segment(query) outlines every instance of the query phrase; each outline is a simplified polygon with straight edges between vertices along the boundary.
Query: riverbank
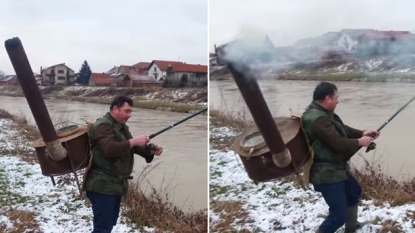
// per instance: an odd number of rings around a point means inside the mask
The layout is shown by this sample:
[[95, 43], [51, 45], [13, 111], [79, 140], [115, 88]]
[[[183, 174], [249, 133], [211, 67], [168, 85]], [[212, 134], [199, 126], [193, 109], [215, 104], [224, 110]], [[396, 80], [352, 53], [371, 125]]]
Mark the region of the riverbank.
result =
[[[258, 77], [264, 79], [286, 80], [309, 81], [338, 81], [361, 82], [387, 82], [410, 83], [415, 83], [415, 73], [390, 73], [384, 72], [380, 73], [372, 72], [332, 72], [289, 72], [285, 73], [276, 73], [266, 74]], [[224, 80], [229, 80], [233, 78], [228, 74], [223, 74], [221, 75], [212, 75], [210, 80], [215, 80], [219, 81]]]
[[[244, 126], [249, 123], [238, 117], [237, 113], [233, 112], [232, 115], [215, 111], [210, 111], [210, 147], [209, 151], [210, 171], [210, 232], [228, 232], [232, 231], [239, 232], [314, 232], [328, 213], [328, 209], [321, 195], [311, 190], [303, 190], [289, 178], [274, 182], [261, 183], [256, 185], [249, 179], [241, 161], [238, 156], [230, 147], [233, 137], [241, 132]], [[356, 232], [360, 233], [380, 232], [415, 232], [415, 200], [414, 191], [415, 183], [410, 181], [401, 183], [386, 175], [374, 164], [367, 163], [364, 170], [354, 170], [355, 175], [362, 185], [364, 195], [359, 207], [359, 213], [358, 220], [368, 224]], [[337, 232], [342, 232], [343, 228]]]
[[[134, 106], [139, 108], [165, 110], [176, 112], [187, 113], [197, 111], [205, 108], [207, 103], [207, 88], [128, 88], [106, 87], [78, 86], [54, 86], [47, 87], [41, 86], [40, 89], [41, 93], [44, 98], [55, 98], [68, 100], [83, 101], [96, 103], [109, 104], [114, 96], [122, 94], [129, 95], [134, 101]], [[25, 97], [20, 86], [0, 86], [0, 95], [7, 96], [14, 96]]]
[[[26, 119], [10, 114], [0, 108], [0, 232], [8, 233], [27, 232], [51, 233], [62, 232], [91, 232], [93, 216], [91, 207], [87, 198], [80, 196], [73, 175], [65, 175], [55, 178], [56, 186], [53, 185], [49, 177], [43, 176], [34, 151], [31, 142], [41, 136], [34, 125], [29, 125]], [[137, 183], [131, 184], [127, 198], [123, 199], [121, 215], [113, 232], [198, 232], [203, 233], [207, 232], [207, 210], [190, 213], [185, 213], [170, 203], [163, 190], [156, 189], [151, 186], [151, 195], [144, 195], [144, 191], [140, 187], [149, 187], [148, 183], [144, 184], [146, 175], [151, 171], [143, 171], [141, 178]], [[78, 177], [82, 177], [83, 171], [78, 171]]]

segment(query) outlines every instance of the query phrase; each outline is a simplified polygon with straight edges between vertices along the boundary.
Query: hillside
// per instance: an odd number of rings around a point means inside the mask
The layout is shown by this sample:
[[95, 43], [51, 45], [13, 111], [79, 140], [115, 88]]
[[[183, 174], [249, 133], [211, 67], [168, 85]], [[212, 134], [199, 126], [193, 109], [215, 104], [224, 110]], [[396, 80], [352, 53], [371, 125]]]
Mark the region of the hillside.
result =
[[[277, 47], [273, 50], [271, 59], [263, 59], [263, 57], [254, 57], [255, 62], [250, 62], [249, 64], [259, 76], [269, 76], [267, 75], [286, 77], [286, 76], [301, 75], [301, 79], [305, 79], [303, 75], [313, 74], [326, 75], [344, 73], [364, 75], [381, 74], [394, 74], [394, 76], [406, 75], [415, 76], [415, 35], [408, 32], [403, 32], [368, 30], [343, 30], [339, 32], [329, 32], [320, 36], [301, 39], [292, 45], [284, 47]], [[222, 79], [229, 76], [229, 72], [222, 66], [211, 67], [211, 79]]]

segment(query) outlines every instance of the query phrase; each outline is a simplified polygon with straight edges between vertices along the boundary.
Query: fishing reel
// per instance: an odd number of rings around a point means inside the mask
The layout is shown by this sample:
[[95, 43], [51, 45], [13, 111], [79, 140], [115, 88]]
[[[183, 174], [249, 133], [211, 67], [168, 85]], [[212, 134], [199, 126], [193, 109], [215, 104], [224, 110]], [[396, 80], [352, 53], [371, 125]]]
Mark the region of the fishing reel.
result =
[[373, 142], [372, 141], [366, 149], [366, 153], [367, 153], [372, 150], [376, 149], [376, 143]]
[[156, 147], [153, 143], [150, 143], [146, 145], [145, 150], [146, 154], [151, 154], [151, 151], [153, 151], [157, 148]]

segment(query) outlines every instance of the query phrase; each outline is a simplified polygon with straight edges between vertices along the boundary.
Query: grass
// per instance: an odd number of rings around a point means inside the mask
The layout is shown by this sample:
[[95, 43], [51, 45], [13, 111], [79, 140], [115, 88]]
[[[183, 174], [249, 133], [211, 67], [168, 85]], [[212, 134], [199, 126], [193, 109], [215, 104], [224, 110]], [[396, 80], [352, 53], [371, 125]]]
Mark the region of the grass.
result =
[[406, 204], [415, 202], [415, 196], [413, 195], [415, 191], [415, 179], [408, 181], [398, 181], [394, 178], [385, 174], [379, 164], [375, 162], [370, 162], [365, 159], [365, 165], [363, 169], [354, 168], [353, 172], [359, 181], [362, 186], [363, 192], [363, 198], [367, 199], [371, 199], [375, 200], [375, 203], [380, 204], [384, 202], [389, 202], [391, 206], [398, 206]]
[[[134, 107], [146, 109], [164, 110], [168, 111], [184, 113], [187, 113], [200, 110], [206, 107], [205, 106], [185, 104], [179, 103], [162, 101], [152, 100], [138, 100], [137, 98], [133, 98], [134, 103]], [[109, 105], [113, 99], [108, 98], [96, 97], [87, 97], [65, 96], [58, 96], [57, 98], [75, 101], [81, 101], [94, 103], [105, 104]]]
[[[124, 211], [124, 215], [128, 218], [131, 223], [140, 226], [155, 227], [160, 232], [173, 232], [196, 233], [206, 233], [208, 228], [207, 217], [207, 209], [194, 212], [193, 210], [186, 213], [182, 210], [175, 206], [169, 201], [168, 188], [171, 184], [167, 184], [166, 187], [157, 189], [147, 181], [147, 177], [158, 164], [151, 167], [147, 166], [141, 173], [137, 181], [131, 184], [130, 188], [126, 197], [123, 201], [127, 207]], [[150, 187], [145, 191], [143, 187]], [[163, 184], [165, 183], [163, 179]]]
[[[407, 82], [411, 83], [415, 82], [415, 73], [387, 73], [365, 72], [328, 72], [308, 71], [304, 71], [300, 73], [287, 73], [267, 74], [266, 78], [276, 79], [283, 80], [290, 80], [323, 81], [342, 81], [365, 82], [389, 82], [393, 81], [400, 82]], [[215, 80], [227, 80], [232, 79], [232, 77], [226, 74]]]
[[[415, 179], [408, 181], [398, 181], [394, 178], [385, 174], [381, 168], [380, 164], [375, 161], [371, 162], [365, 160], [365, 166], [361, 169], [353, 168], [353, 173], [360, 183], [363, 190], [363, 199], [370, 199], [374, 201], [377, 206], [387, 202], [392, 206], [398, 206], [415, 202]], [[242, 114], [237, 112], [230, 113], [215, 111], [210, 111], [210, 125], [211, 129], [222, 127], [232, 127], [237, 133], [242, 131], [247, 126], [253, 123]], [[216, 221], [210, 225], [210, 231], [219, 232], [225, 231], [230, 232], [244, 232], [229, 225], [236, 219], [244, 219], [246, 213], [238, 213], [238, 210], [231, 211], [230, 213], [223, 212], [224, 207], [220, 208], [225, 203], [219, 203], [211, 200], [210, 205], [212, 211], [220, 215], [220, 221]], [[221, 149], [229, 148], [232, 142], [231, 139], [225, 140], [220, 140], [210, 137], [211, 148], [222, 150]], [[402, 232], [401, 228], [396, 222], [390, 221], [386, 221], [382, 223], [382, 230], [379, 232]], [[211, 197], [225, 193], [230, 189], [226, 186], [215, 185], [210, 187]], [[285, 190], [274, 190], [273, 195], [284, 195]], [[210, 175], [211, 179], [221, 175], [217, 172], [213, 171]], [[415, 221], [415, 214], [408, 214], [409, 221]], [[282, 182], [292, 182], [292, 177], [288, 177]], [[236, 205], [233, 203], [227, 203], [230, 205]], [[232, 190], [232, 192], [237, 192], [237, 190]], [[235, 214], [240, 217], [235, 217]], [[297, 200], [300, 202], [303, 200]]]
[[[133, 227], [141, 229], [145, 226], [155, 227], [156, 232], [185, 232], [203, 233], [207, 232], [207, 225], [208, 218], [206, 209], [195, 212], [185, 212], [172, 204], [166, 191], [161, 188], [159, 189], [151, 188], [150, 194], [146, 194], [142, 189], [144, 180], [150, 171], [143, 171], [140, 177], [142, 177], [140, 181], [131, 184], [128, 195], [123, 200], [123, 207], [122, 215], [126, 217]], [[28, 203], [27, 197], [21, 197], [8, 191], [9, 184], [6, 178], [5, 170], [0, 168], [0, 205], [9, 207], [5, 214], [14, 224], [15, 229], [12, 231], [5, 231], [6, 226], [0, 224], [0, 232], [10, 233], [23, 232], [21, 229], [34, 229], [38, 228], [37, 222], [33, 219], [36, 217], [34, 213], [19, 211], [13, 209], [13, 203]], [[16, 125], [15, 130], [25, 137], [18, 137], [9, 139], [11, 143], [20, 143], [24, 141], [31, 141], [40, 137], [40, 133], [35, 126], [29, 124], [26, 118], [13, 115], [4, 110], [0, 109], [0, 118], [7, 119], [11, 119]], [[37, 158], [34, 154], [30, 154], [30, 150], [22, 150], [13, 151], [11, 154], [10, 151], [0, 151], [0, 154], [16, 155], [26, 162], [37, 163]], [[56, 185], [74, 184], [74, 178], [72, 174], [69, 174], [58, 177]], [[65, 207], [64, 212], [70, 212], [78, 207], [69, 203]], [[85, 200], [85, 205], [89, 206], [89, 201], [75, 193], [74, 195]], [[78, 171], [78, 178], [81, 178], [83, 171]], [[15, 184], [19, 185], [19, 181]]]
[[0, 156], [6, 154], [13, 154], [17, 156], [20, 156], [22, 160], [31, 164], [37, 163], [38, 161], [34, 151], [28, 150], [23, 145], [30, 146], [29, 142], [33, 141], [40, 137], [40, 133], [37, 127], [33, 125], [29, 124], [28, 120], [23, 116], [12, 115], [4, 109], [0, 109], [0, 119], [10, 119], [16, 124], [11, 126], [11, 130], [15, 130], [19, 133], [12, 138], [8, 139], [13, 142], [17, 147], [11, 151], [4, 150], [3, 148], [0, 152]]
[[368, 82], [383, 82], [392, 81], [411, 82], [415, 82], [415, 74], [409, 73], [385, 73], [365, 72], [367, 73], [361, 72], [346, 72], [342, 73], [320, 72], [305, 72], [301, 73], [285, 73], [273, 75], [274, 78], [282, 80], [304, 80], [327, 81], [345, 81]]

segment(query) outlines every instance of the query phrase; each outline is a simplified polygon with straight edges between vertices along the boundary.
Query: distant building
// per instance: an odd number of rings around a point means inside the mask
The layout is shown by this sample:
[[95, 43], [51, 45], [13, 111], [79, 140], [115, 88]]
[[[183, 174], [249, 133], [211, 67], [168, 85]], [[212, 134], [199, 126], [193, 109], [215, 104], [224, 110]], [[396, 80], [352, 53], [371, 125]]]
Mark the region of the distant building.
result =
[[8, 75], [4, 76], [0, 76], [0, 86], [13, 85], [18, 85], [18, 83], [17, 76], [15, 75]]
[[165, 86], [203, 86], [207, 85], [207, 78], [208, 68], [206, 65], [194, 64], [189, 64], [181, 62], [176, 61], [154, 60], [150, 63], [148, 70], [149, 76], [153, 76], [157, 81], [165, 83]]
[[41, 72], [42, 80], [44, 85], [67, 85], [74, 82], [75, 80], [75, 71], [63, 63], [60, 64], [58, 64], [45, 68], [41, 68]]

